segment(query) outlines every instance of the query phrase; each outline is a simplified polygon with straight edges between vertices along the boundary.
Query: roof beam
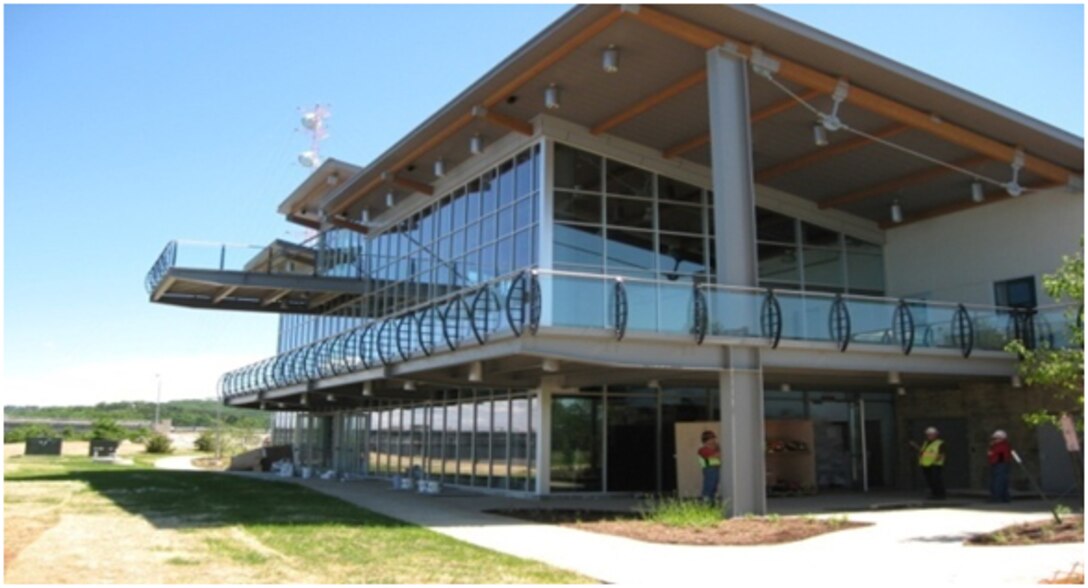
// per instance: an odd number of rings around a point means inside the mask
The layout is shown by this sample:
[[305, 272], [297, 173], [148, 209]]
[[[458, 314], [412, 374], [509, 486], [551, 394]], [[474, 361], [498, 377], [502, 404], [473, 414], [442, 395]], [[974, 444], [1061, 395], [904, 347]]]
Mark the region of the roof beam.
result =
[[[897, 223], [887, 220], [878, 224], [881, 229], [890, 229], [972, 208], [1001, 201], [1005, 201], [1010, 198], [1004, 188], [997, 188], [986, 193], [982, 201], [977, 203], [969, 199], [966, 199], [905, 216], [902, 222]], [[1065, 185], [1064, 183], [1046, 182], [1024, 187], [1027, 191], [1021, 198], [1028, 197], [1033, 193]]]
[[535, 131], [534, 126], [530, 123], [495, 111], [484, 106], [478, 106], [473, 109], [474, 116], [490, 123], [527, 136], [533, 135]]
[[218, 291], [214, 296], [212, 300], [212, 304], [218, 304], [237, 289], [238, 286], [226, 286]]
[[396, 174], [382, 174], [395, 186], [405, 189], [424, 194], [428, 196], [433, 196], [434, 192], [433, 187], [429, 184], [421, 182]]
[[[941, 139], [999, 161], [1012, 162], [1016, 156], [1017, 148], [986, 137], [960, 126], [943, 121], [938, 117], [851, 84], [846, 101], [854, 105], [898, 122], [929, 133]], [[753, 45], [724, 36], [718, 32], [665, 13], [656, 8], [644, 5], [638, 11], [621, 13], [662, 31], [707, 50], [730, 43], [740, 55], [751, 57]], [[765, 59], [773, 61], [775, 77], [830, 94], [834, 92], [840, 79], [782, 57], [765, 55]], [[1064, 184], [1077, 175], [1071, 171], [1053, 163], [1031, 155], [1024, 155], [1024, 168], [1051, 181]]]
[[334, 226], [355, 232], [365, 235], [369, 233], [369, 228], [364, 225], [346, 219], [335, 217], [329, 217], [328, 222]]
[[[618, 20], [624, 13], [623, 8], [611, 10], [561, 44], [545, 57], [519, 74], [488, 96], [483, 102], [484, 107], [489, 108], [506, 99], [509, 95], [529, 81], [577, 49]], [[385, 168], [390, 172], [397, 172], [414, 162], [417, 158], [436, 147], [467, 126], [475, 119], [471, 111], [457, 118], [446, 127], [433, 134], [425, 141]], [[333, 207], [330, 212], [335, 215], [345, 210], [358, 200], [378, 187], [382, 182], [379, 174]]]
[[[755, 177], [756, 182], [764, 182], [774, 178], [815, 164], [828, 159], [851, 152], [875, 142], [875, 139], [864, 136], [858, 136], [816, 150], [797, 158], [771, 166], [756, 172]], [[887, 139], [910, 129], [907, 125], [895, 124], [873, 133], [874, 138]]]
[[707, 77], [706, 67], [701, 67], [700, 69], [637, 102], [620, 112], [590, 128], [591, 134], [597, 135], [605, 132], [644, 113], [689, 89], [706, 81]]
[[[750, 120], [754, 124], [770, 118], [800, 105], [797, 101], [790, 97], [774, 103], [752, 114]], [[679, 143], [662, 151], [664, 158], [673, 158], [710, 142], [710, 134], [707, 132]], [[807, 90], [798, 96], [806, 102], [822, 94], [821, 92], [814, 90]]]
[[[820, 201], [817, 205], [819, 209], [836, 208], [908, 187], [925, 183], [956, 171], [949, 167], [938, 165], [883, 182]], [[953, 162], [952, 165], [956, 167], [967, 168], [976, 166], [991, 160], [984, 156], [974, 156]]]
[[319, 222], [304, 218], [292, 213], [287, 215], [287, 220], [294, 223], [316, 230], [320, 230], [320, 224]]
[[281, 289], [267, 296], [260, 301], [260, 306], [268, 306], [278, 301], [288, 295], [292, 291], [289, 289]]

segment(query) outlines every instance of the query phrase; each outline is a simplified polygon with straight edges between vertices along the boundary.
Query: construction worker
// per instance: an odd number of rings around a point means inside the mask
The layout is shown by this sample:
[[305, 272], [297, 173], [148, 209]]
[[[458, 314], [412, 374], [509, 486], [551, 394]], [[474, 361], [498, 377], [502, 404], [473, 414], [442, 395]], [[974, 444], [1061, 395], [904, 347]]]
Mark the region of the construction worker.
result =
[[990, 501], [1008, 503], [1011, 499], [1009, 489], [1009, 476], [1011, 464], [1011, 448], [1004, 430], [996, 430], [992, 435], [988, 451], [988, 458], [991, 470], [990, 489]]
[[939, 437], [939, 431], [934, 427], [928, 427], [925, 431], [926, 439], [919, 448], [919, 455], [918, 462], [921, 467], [930, 492], [930, 498], [938, 500], [945, 499], [946, 495], [943, 480], [943, 468], [945, 461], [945, 450], [943, 442]]
[[712, 431], [707, 430], [702, 433], [701, 438], [702, 444], [697, 453], [702, 473], [702, 499], [708, 502], [714, 501], [717, 494], [720, 477], [721, 458], [720, 451], [716, 436]]

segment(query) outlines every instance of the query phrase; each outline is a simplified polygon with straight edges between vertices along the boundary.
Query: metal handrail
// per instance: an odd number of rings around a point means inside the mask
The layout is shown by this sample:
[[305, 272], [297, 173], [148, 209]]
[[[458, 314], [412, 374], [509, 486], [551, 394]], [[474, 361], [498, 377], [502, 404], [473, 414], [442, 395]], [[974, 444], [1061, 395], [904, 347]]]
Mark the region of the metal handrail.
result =
[[[697, 343], [714, 334], [700, 316], [713, 306], [706, 297], [716, 292], [750, 296], [755, 304], [760, 302], [756, 333], [736, 335], [753, 340], [753, 344], [776, 348], [780, 339], [823, 341], [845, 352], [851, 342], [897, 345], [904, 354], [910, 354], [918, 342], [931, 347], [958, 348], [965, 358], [979, 345], [980, 321], [994, 321], [1006, 313], [1019, 317], [1018, 311], [1009, 307], [972, 305], [883, 297], [733, 286], [695, 281], [693, 285], [645, 278], [527, 268], [430, 299], [382, 317], [367, 319], [364, 323], [223, 374], [220, 381], [221, 396], [227, 397], [339, 375], [441, 352], [439, 342], [442, 337], [451, 352], [473, 338], [478, 345], [487, 344], [490, 334], [507, 327], [518, 338], [527, 331], [535, 335], [540, 321], [541, 278], [588, 279], [610, 288], [612, 304], [605, 310], [616, 315], [594, 326], [611, 331], [613, 336], [622, 340], [628, 329], [627, 289], [634, 285], [653, 285], [674, 290], [684, 287], [696, 309], [685, 316], [693, 319]], [[820, 300], [814, 308], [828, 307], [826, 332], [806, 337], [783, 333], [782, 300]], [[852, 317], [851, 304], [878, 304], [853, 310], [869, 313], [864, 330], [856, 330], [858, 320]], [[919, 309], [937, 310], [937, 320], [920, 321], [915, 312]], [[1050, 327], [1039, 329], [1017, 329], [1017, 333], [1053, 333]], [[1049, 311], [1071, 305], [1052, 305], [1044, 308]], [[703, 296], [702, 311], [695, 297]], [[1030, 314], [1032, 321], [1041, 313]]]

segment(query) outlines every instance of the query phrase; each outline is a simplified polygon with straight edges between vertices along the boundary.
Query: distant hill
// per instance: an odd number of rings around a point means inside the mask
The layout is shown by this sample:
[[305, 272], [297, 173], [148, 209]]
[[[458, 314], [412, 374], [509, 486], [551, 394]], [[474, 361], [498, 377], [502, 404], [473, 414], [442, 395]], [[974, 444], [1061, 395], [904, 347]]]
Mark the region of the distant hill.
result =
[[[160, 414], [162, 419], [170, 419], [174, 427], [213, 427], [216, 423], [216, 413], [219, 408], [225, 425], [265, 429], [270, 425], [270, 413], [261, 411], [220, 406], [218, 400], [194, 400], [163, 401]], [[110, 418], [117, 421], [141, 420], [152, 421], [155, 413], [155, 404], [151, 402], [128, 402], [100, 403], [94, 405], [72, 406], [4, 406], [4, 417], [71, 419], [93, 420], [100, 418]]]

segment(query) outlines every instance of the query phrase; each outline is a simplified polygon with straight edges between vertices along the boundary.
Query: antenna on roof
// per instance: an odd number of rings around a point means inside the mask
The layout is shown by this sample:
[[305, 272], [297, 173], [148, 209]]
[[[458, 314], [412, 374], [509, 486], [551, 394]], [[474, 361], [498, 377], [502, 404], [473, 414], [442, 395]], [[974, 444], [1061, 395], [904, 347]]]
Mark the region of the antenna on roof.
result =
[[302, 112], [300, 120], [302, 127], [301, 131], [306, 132], [310, 137], [310, 148], [297, 156], [299, 164], [307, 168], [315, 168], [322, 162], [320, 152], [320, 144], [328, 135], [326, 119], [331, 117], [330, 105], [323, 105], [319, 104], [308, 110], [298, 109]]

